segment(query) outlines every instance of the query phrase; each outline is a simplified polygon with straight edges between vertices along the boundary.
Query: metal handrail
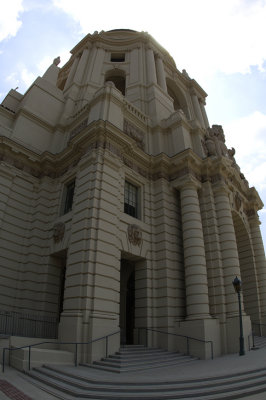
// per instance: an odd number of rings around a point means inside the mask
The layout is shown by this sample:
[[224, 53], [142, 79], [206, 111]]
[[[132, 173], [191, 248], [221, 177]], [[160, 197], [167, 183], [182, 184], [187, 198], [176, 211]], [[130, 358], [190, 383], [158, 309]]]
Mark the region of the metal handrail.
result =
[[4, 374], [5, 366], [5, 352], [8, 351], [13, 351], [27, 348], [29, 349], [28, 360], [28, 368], [30, 371], [31, 367], [31, 348], [34, 347], [45, 344], [69, 345], [75, 345], [75, 367], [77, 367], [77, 355], [78, 345], [88, 345], [101, 340], [105, 339], [106, 343], [105, 349], [106, 355], [107, 358], [108, 354], [108, 347], [109, 337], [113, 336], [121, 332], [119, 330], [112, 333], [92, 340], [87, 342], [56, 342], [46, 341], [25, 346], [17, 347], [3, 348], [2, 365], [2, 371]]
[[261, 337], [262, 335], [261, 328], [262, 326], [266, 326], [266, 324], [265, 324], [258, 322], [252, 322], [252, 325], [256, 326], [255, 325], [259, 326], [259, 331]]
[[179, 337], [186, 338], [187, 342], [187, 355], [189, 355], [189, 340], [193, 340], [205, 343], [210, 343], [211, 347], [211, 359], [213, 359], [213, 341], [209, 340], [210, 341], [205, 341], [205, 340], [192, 337], [184, 335], [173, 333], [162, 331], [152, 328], [140, 327], [137, 329], [143, 329], [147, 331], [151, 331], [160, 333], [164, 334], [171, 335]]

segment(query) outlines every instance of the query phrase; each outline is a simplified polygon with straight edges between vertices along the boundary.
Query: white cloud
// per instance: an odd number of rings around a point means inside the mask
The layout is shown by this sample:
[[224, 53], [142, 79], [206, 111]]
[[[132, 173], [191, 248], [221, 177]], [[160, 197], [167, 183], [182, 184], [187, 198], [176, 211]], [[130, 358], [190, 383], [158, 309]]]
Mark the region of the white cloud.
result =
[[13, 0], [11, 1], [7, 1], [4, 5], [2, 4], [0, 16], [0, 42], [5, 39], [10, 37], [11, 36], [15, 36], [22, 23], [19, 19], [19, 15], [23, 10], [23, 6], [22, 4], [23, 0]]
[[235, 158], [241, 169], [251, 185], [256, 187], [259, 191], [266, 188], [266, 115], [260, 112], [256, 111], [249, 115], [232, 121], [224, 126], [225, 135], [228, 147], [233, 146], [236, 150], [236, 154]]
[[[99, 2], [89, 2], [85, 0], [53, 0], [54, 5], [62, 10], [78, 22], [83, 34], [91, 33], [95, 30], [105, 30], [117, 28], [127, 28], [147, 31], [165, 47], [175, 59], [179, 68], [186, 68], [190, 74], [201, 78], [205, 75], [215, 71], [219, 71], [230, 74], [238, 72], [243, 73], [249, 73], [251, 66], [257, 66], [261, 71], [266, 57], [266, 48], [265, 44], [266, 30], [266, 0], [245, 1], [241, 0], [225, 0], [221, 1], [205, 0], [166, 0], [162, 3], [157, 0], [149, 1], [135, 0], [128, 11], [124, 1], [118, 0], [114, 3], [106, 0]], [[94, 17], [101, 14], [100, 18]]]

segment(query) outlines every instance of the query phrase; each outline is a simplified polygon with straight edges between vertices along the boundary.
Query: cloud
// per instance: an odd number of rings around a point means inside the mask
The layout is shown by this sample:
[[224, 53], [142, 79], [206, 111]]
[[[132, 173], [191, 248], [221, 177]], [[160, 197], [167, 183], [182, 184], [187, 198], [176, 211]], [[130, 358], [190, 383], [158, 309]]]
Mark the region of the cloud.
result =
[[6, 77], [6, 81], [10, 84], [12, 88], [19, 87], [20, 90], [28, 88], [33, 82], [36, 78], [36, 75], [32, 72], [27, 69], [25, 65], [19, 64], [15, 71]]
[[255, 186], [259, 190], [264, 190], [266, 187], [266, 115], [258, 111], [256, 111], [249, 115], [230, 122], [224, 126], [225, 135], [228, 147], [233, 146], [236, 150], [236, 160], [251, 186]]
[[0, 16], [0, 42], [3, 40], [8, 38], [12, 36], [15, 36], [22, 23], [19, 19], [19, 15], [23, 10], [23, 6], [22, 4], [23, 0], [13, 0], [11, 1], [7, 1], [4, 5], [2, 4]]
[[[182, 64], [179, 68], [186, 68], [190, 74], [202, 78], [203, 75], [218, 71], [230, 74], [239, 72], [243, 74], [249, 73], [252, 66], [257, 66], [260, 71], [264, 70], [264, 63], [266, 59], [266, 48], [265, 44], [266, 30], [266, 0], [245, 1], [241, 0], [225, 0], [221, 1], [205, 0], [165, 0], [163, 4], [157, 0], [149, 1], [135, 0], [134, 5], [130, 9], [130, 16], [123, 0], [118, 0], [114, 3], [106, 0], [99, 2], [89, 2], [85, 0], [52, 0], [55, 6], [69, 15], [80, 25], [80, 29], [83, 34], [91, 33], [95, 30], [105, 30], [117, 28], [128, 28], [147, 31], [166, 48], [178, 63], [182, 60]], [[99, 14], [102, 18], [95, 18]]]

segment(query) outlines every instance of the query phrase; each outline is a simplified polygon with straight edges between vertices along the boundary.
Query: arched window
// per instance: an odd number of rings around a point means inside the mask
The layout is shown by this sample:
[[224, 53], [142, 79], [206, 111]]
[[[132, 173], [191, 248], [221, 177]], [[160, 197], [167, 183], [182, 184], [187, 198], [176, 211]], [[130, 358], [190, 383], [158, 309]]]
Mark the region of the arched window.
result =
[[125, 92], [126, 84], [125, 75], [124, 71], [118, 69], [114, 69], [106, 73], [105, 80], [105, 82], [109, 81], [113, 82], [116, 88], [125, 96]]

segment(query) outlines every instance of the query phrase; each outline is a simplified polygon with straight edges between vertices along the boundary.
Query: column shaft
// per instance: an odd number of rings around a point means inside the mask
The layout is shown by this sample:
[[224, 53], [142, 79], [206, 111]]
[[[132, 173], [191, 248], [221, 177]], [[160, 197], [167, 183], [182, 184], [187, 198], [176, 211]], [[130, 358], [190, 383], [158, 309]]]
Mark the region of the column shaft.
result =
[[87, 48], [86, 47], [83, 51], [82, 55], [78, 64], [76, 72], [74, 78], [74, 82], [77, 83], [81, 83], [88, 60], [89, 54], [89, 49]]
[[186, 285], [186, 299], [187, 319], [194, 319], [209, 318], [209, 308], [208, 287], [206, 265], [205, 253], [202, 226], [199, 203], [197, 190], [195, 184], [191, 182], [182, 187], [180, 191], [181, 199], [181, 206], [183, 238], [185, 273]]
[[260, 300], [261, 313], [264, 318], [266, 317], [266, 266], [265, 253], [261, 233], [259, 226], [260, 222], [257, 216], [254, 216], [249, 219], [250, 225], [250, 229], [252, 244], [253, 245], [254, 257], [256, 265], [257, 281]]
[[147, 82], [150, 83], [157, 83], [156, 72], [155, 64], [154, 53], [152, 49], [151, 48], [147, 48], [149, 49], [146, 49], [146, 53], [147, 71]]
[[219, 232], [221, 253], [223, 267], [225, 291], [226, 303], [226, 311], [227, 315], [238, 315], [238, 304], [237, 297], [232, 284], [233, 279], [237, 276], [240, 278], [240, 266], [235, 233], [232, 216], [228, 194], [225, 186], [219, 186], [214, 188], [214, 193], [216, 209], [217, 220]]
[[202, 114], [198, 98], [195, 91], [193, 90], [192, 89], [191, 94], [192, 100], [195, 113], [196, 118], [197, 118], [200, 123], [202, 127], [205, 127], [205, 125]]
[[162, 89], [166, 92], [167, 92], [167, 87], [166, 83], [164, 67], [163, 60], [159, 57], [157, 55], [156, 59], [156, 63], [157, 77], [158, 83]]

